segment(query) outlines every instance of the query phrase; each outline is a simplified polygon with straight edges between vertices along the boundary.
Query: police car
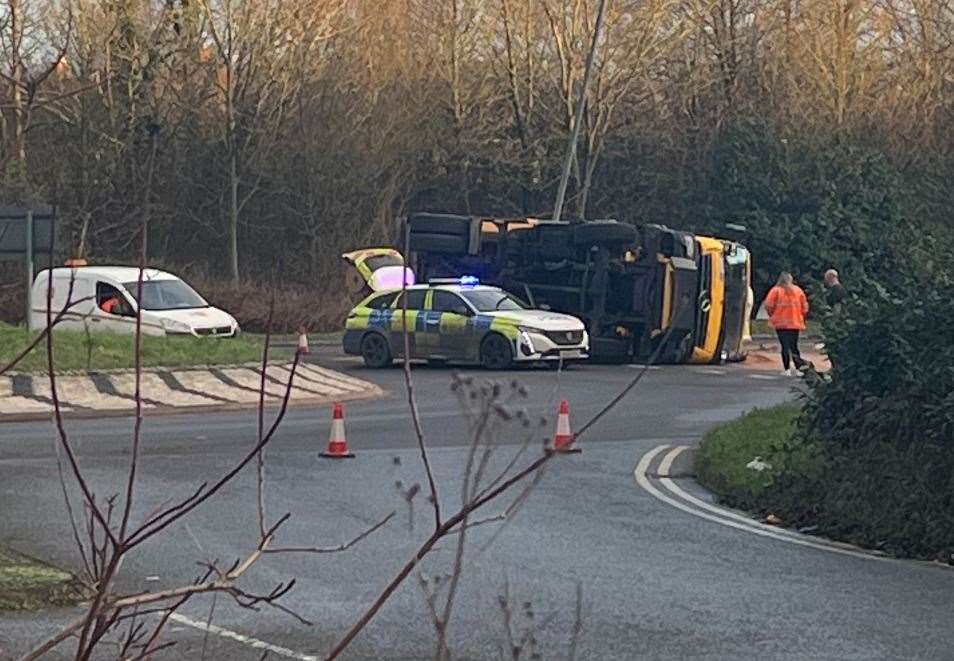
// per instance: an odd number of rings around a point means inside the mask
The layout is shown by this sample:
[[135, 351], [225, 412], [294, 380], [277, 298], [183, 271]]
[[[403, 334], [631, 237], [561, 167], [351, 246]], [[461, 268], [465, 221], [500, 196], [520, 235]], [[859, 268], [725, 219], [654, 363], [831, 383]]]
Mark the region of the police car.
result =
[[505, 369], [518, 362], [573, 360], [587, 358], [589, 341], [583, 322], [573, 316], [528, 308], [525, 304], [502, 289], [482, 285], [474, 278], [466, 276], [451, 280], [435, 280], [425, 284], [413, 284], [413, 273], [390, 251], [386, 260], [378, 260], [378, 268], [368, 270], [368, 258], [381, 257], [381, 252], [360, 251], [343, 256], [357, 267], [374, 291], [348, 313], [343, 341], [344, 352], [361, 356], [369, 367], [380, 368], [391, 364], [395, 358], [404, 358], [406, 324], [410, 358], [480, 364], [489, 369]]

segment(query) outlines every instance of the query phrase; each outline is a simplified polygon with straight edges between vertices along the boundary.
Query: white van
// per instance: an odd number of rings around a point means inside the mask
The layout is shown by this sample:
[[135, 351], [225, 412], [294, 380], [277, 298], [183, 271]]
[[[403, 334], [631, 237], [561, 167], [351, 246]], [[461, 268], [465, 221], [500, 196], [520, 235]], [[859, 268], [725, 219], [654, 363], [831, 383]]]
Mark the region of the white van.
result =
[[[71, 278], [74, 282], [70, 302], [79, 301], [66, 312], [56, 329], [100, 332], [135, 333], [139, 267], [95, 266], [53, 268], [52, 318], [66, 307]], [[143, 274], [142, 293], [142, 334], [155, 336], [178, 335], [233, 337], [241, 330], [234, 317], [224, 311], [211, 306], [185, 282], [173, 274], [153, 269], [146, 269]], [[32, 309], [29, 328], [36, 331], [45, 328], [47, 323], [47, 295], [50, 270], [44, 270], [37, 275], [32, 290]]]

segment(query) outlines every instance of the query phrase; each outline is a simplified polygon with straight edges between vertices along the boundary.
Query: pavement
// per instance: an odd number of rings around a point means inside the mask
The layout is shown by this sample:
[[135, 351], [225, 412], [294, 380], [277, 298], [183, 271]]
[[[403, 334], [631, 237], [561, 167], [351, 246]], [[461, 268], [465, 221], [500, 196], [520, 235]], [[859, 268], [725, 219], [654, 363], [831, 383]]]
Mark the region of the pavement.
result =
[[[228, 410], [257, 407], [259, 402], [262, 370], [259, 364], [237, 366], [170, 369], [147, 369], [142, 372], [140, 382], [143, 409], [146, 415], [187, 411]], [[62, 413], [71, 417], [95, 417], [135, 414], [136, 375], [131, 369], [88, 373], [61, 375], [55, 380]], [[348, 400], [379, 395], [380, 391], [373, 383], [313, 364], [301, 364], [297, 369], [288, 400], [292, 406], [326, 403], [333, 400]], [[13, 374], [0, 376], [0, 414], [3, 420], [49, 420], [54, 407], [49, 377], [44, 374]], [[291, 363], [277, 363], [266, 366], [266, 406], [277, 406], [283, 399], [292, 367]]]
[[[652, 369], [616, 410], [597, 423], [580, 441], [582, 453], [558, 458], [549, 466], [516, 518], [471, 530], [450, 637], [455, 659], [510, 658], [502, 600], [517, 630], [535, 626], [540, 659], [567, 659], [574, 635], [577, 585], [583, 590], [576, 659], [949, 659], [954, 648], [954, 571], [921, 563], [888, 560], [761, 526], [742, 514], [721, 509], [692, 479], [691, 450], [707, 430], [750, 409], [790, 400], [798, 395], [798, 379], [733, 366], [666, 366]], [[212, 659], [321, 658], [365, 609], [429, 533], [432, 513], [420, 496], [410, 509], [396, 486], [424, 483], [419, 454], [406, 408], [401, 369], [370, 371], [332, 347], [321, 347], [313, 358], [322, 366], [378, 385], [386, 396], [346, 405], [348, 439], [355, 460], [323, 461], [317, 456], [327, 440], [331, 412], [325, 406], [292, 409], [268, 451], [267, 508], [271, 520], [293, 513], [276, 541], [282, 545], [335, 546], [393, 510], [399, 514], [388, 525], [343, 554], [267, 556], [248, 573], [244, 586], [261, 591], [294, 577], [296, 586], [283, 602], [315, 623], [306, 627], [278, 610], [244, 611], [222, 597], [197, 599], [184, 606], [166, 634], [179, 643], [162, 657]], [[63, 509], [49, 422], [0, 424], [0, 540], [16, 549], [75, 569], [77, 561]], [[254, 442], [255, 412], [237, 411], [146, 418], [136, 517], [222, 472]], [[216, 558], [225, 563], [249, 551], [255, 544], [255, 478], [246, 471], [220, 496], [126, 559], [118, 588], [130, 591], [175, 586], [196, 574], [196, 562]], [[568, 398], [575, 429], [593, 415], [635, 375], [637, 367], [580, 365], [562, 373], [530, 368], [503, 374], [466, 370], [475, 380], [518, 381], [528, 392], [524, 405], [530, 417], [548, 416], [548, 424], [530, 434], [517, 425], [500, 430], [491, 467], [504, 467], [527, 439], [534, 443], [517, 462], [527, 461], [552, 427], [559, 399]], [[445, 510], [458, 503], [470, 423], [449, 389], [453, 370], [424, 366], [412, 370], [423, 423]], [[417, 659], [433, 657], [435, 637], [421, 588], [411, 580], [401, 587], [343, 657], [349, 659]], [[120, 490], [127, 465], [131, 419], [69, 420], [68, 430], [97, 494]], [[0, 657], [20, 654], [76, 614], [67, 610], [36, 615], [0, 616]], [[422, 570], [432, 576], [450, 570], [456, 545], [447, 541], [422, 562]]]

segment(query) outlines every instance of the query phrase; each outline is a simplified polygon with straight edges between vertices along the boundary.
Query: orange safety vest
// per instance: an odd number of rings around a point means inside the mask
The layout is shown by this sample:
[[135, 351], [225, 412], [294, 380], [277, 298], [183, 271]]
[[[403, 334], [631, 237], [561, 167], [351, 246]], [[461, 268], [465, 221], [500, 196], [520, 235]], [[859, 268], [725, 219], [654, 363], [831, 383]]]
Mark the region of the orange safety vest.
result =
[[119, 299], [114, 296], [103, 301], [100, 306], [103, 312], [113, 314], [117, 314], [116, 308], [119, 307]]
[[795, 284], [788, 288], [780, 286], [773, 287], [765, 300], [765, 307], [770, 317], [770, 323], [777, 330], [806, 330], [805, 318], [809, 310], [809, 305], [804, 291]]

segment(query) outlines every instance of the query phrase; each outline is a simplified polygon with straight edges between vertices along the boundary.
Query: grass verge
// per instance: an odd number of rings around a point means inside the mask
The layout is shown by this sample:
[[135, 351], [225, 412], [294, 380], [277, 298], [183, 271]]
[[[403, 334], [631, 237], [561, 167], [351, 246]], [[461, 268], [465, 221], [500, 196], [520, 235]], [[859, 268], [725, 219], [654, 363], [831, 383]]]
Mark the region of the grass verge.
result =
[[30, 611], [53, 607], [72, 606], [87, 597], [82, 586], [68, 573], [8, 550], [0, 548], [0, 611]]
[[[142, 363], [144, 367], [180, 367], [247, 363], [261, 360], [264, 336], [241, 336], [232, 339], [188, 337], [143, 337]], [[134, 336], [100, 332], [88, 334], [69, 331], [54, 331], [54, 350], [55, 368], [58, 372], [92, 370], [134, 368]], [[21, 328], [0, 324], [0, 367], [5, 366], [23, 350], [35, 336]], [[19, 372], [45, 372], [47, 367], [46, 345], [44, 340], [13, 369]], [[283, 348], [272, 351], [272, 358], [290, 357], [291, 349]]]
[[[803, 474], [813, 471], [815, 459], [808, 449], [793, 451], [789, 442], [795, 431], [800, 408], [797, 404], [785, 404], [765, 409], [757, 409], [712, 431], [704, 438], [696, 458], [696, 470], [700, 482], [729, 504], [750, 509], [762, 509], [761, 497], [783, 470], [789, 474]], [[770, 468], [760, 471], [746, 467], [757, 457], [769, 464]]]
[[[954, 566], [954, 514], [950, 512], [951, 485], [946, 451], [928, 446], [900, 451], [892, 443], [872, 443], [852, 450], [825, 448], [794, 433], [800, 412], [798, 405], [788, 404], [753, 412], [713, 430], [704, 439], [697, 454], [695, 467], [699, 482], [717, 495], [722, 503], [758, 514], [771, 514], [788, 527], [903, 557], [937, 560]], [[757, 456], [771, 466], [759, 471], [746, 467]]]

